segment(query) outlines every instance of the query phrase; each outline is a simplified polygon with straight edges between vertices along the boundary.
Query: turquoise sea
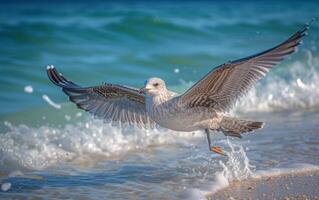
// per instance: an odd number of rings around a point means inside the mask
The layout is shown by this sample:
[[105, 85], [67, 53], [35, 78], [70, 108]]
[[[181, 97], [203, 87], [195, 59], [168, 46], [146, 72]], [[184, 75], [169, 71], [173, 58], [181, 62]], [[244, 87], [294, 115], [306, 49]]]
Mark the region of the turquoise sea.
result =
[[[0, 183], [0, 199], [42, 199], [186, 199], [201, 199], [234, 181], [252, 177], [261, 172], [292, 172], [319, 168], [319, 5], [318, 1], [222, 1], [121, 1], [117, 2], [91, 1], [25, 1], [7, 2], [0, 3]], [[100, 121], [77, 109], [60, 90], [48, 80], [45, 69], [47, 65], [53, 65], [67, 77], [80, 85], [87, 86], [97, 85], [107, 82], [127, 85], [139, 88], [147, 78], [154, 76], [163, 78], [170, 89], [182, 93], [209, 71], [222, 63], [244, 57], [270, 48], [286, 39], [312, 19], [316, 18], [298, 51], [273, 70], [245, 97], [236, 106], [230, 115], [267, 122], [265, 128], [241, 139], [227, 138], [219, 133], [214, 135], [214, 141], [228, 152], [229, 157], [221, 157], [208, 151], [205, 136], [202, 132], [186, 133], [163, 130], [146, 131], [135, 128], [122, 130]]]

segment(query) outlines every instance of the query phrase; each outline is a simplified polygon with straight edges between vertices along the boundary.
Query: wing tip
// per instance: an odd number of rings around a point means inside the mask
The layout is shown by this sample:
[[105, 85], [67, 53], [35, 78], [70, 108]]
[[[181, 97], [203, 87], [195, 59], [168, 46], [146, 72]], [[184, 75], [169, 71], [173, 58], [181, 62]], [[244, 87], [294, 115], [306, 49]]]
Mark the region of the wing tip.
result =
[[309, 22], [306, 23], [305, 27], [308, 31], [310, 27], [316, 20], [316, 18], [314, 17], [310, 19]]
[[309, 22], [307, 22], [304, 26], [299, 32], [302, 38], [303, 37], [308, 35], [308, 30], [309, 32], [310, 26], [316, 21], [316, 17], [315, 19], [314, 17], [310, 19]]
[[58, 72], [56, 68], [52, 65], [48, 65], [46, 68], [47, 75], [51, 82], [56, 85], [63, 88], [74, 87], [79, 87], [79, 86], [75, 84], [71, 81], [67, 80], [62, 74]]
[[53, 66], [55, 65], [47, 65], [46, 68], [48, 70], [56, 68]]
[[304, 25], [303, 28], [298, 31], [287, 40], [278, 46], [280, 46], [288, 43], [293, 44], [288, 47], [293, 48], [293, 50], [286, 53], [286, 57], [287, 56], [295, 52], [298, 52], [299, 48], [299, 46], [303, 44], [303, 37], [307, 36], [311, 25], [315, 20], [315, 18], [312, 18], [309, 22]]
[[55, 76], [55, 72], [53, 71], [54, 67], [53, 65], [47, 65], [46, 69], [47, 75], [51, 82], [55, 84], [56, 85], [61, 87], [61, 85], [60, 85], [58, 80]]

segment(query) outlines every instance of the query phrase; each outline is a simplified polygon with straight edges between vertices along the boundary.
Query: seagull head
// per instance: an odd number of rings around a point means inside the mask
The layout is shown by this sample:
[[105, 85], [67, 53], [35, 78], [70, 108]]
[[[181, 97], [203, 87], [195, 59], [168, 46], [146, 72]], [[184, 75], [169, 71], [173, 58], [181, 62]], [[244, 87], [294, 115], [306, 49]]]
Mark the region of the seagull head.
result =
[[166, 87], [165, 82], [163, 80], [159, 78], [153, 77], [154, 78], [150, 78], [144, 82], [144, 88], [143, 86], [140, 90], [139, 89], [140, 93], [144, 93], [151, 96], [155, 96], [160, 95], [167, 90]]

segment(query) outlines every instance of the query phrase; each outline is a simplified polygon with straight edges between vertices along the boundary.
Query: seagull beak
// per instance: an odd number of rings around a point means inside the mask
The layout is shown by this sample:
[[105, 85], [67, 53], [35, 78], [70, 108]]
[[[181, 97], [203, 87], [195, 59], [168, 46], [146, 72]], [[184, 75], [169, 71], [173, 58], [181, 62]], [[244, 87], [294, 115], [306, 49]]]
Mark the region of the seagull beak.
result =
[[144, 94], [149, 90], [150, 89], [148, 89], [144, 87], [143, 87], [139, 89], [139, 93]]

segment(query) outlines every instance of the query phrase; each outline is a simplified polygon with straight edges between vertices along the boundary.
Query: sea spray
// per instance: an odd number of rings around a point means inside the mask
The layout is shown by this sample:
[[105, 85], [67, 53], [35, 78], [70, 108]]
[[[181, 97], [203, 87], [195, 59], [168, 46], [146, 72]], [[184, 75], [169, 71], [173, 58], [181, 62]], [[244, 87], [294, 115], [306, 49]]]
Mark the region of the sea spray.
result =
[[227, 160], [225, 161], [219, 160], [219, 164], [222, 168], [222, 170], [218, 172], [215, 173], [215, 179], [211, 188], [208, 194], [210, 194], [214, 193], [223, 188], [227, 187], [231, 181], [238, 180], [242, 180], [250, 177], [252, 174], [251, 168], [253, 168], [253, 166], [249, 164], [249, 160], [242, 145], [232, 143], [227, 137], [227, 141], [223, 141], [230, 149], [230, 151], [225, 151], [227, 156]]
[[32, 86], [30, 85], [28, 85], [24, 87], [24, 92], [29, 93], [33, 93], [34, 90]]
[[42, 99], [45, 101], [51, 106], [56, 109], [61, 109], [61, 105], [56, 103], [52, 101], [48, 95], [44, 94], [43, 96], [42, 94]]
[[187, 140], [192, 139], [197, 136], [202, 136], [202, 133], [188, 134], [175, 132], [168, 130], [144, 130], [137, 128], [119, 128], [104, 123], [103, 120], [89, 119], [83, 123], [71, 124], [61, 127], [55, 127], [44, 125], [40, 127], [32, 127], [25, 125], [13, 125], [9, 122], [5, 122], [5, 125], [9, 130], [0, 137], [0, 164], [4, 171], [9, 170], [32, 169], [41, 170], [59, 164], [74, 162], [80, 165], [82, 160], [86, 162], [92, 160], [93, 163], [95, 157], [99, 159], [117, 156], [125, 154], [130, 151], [147, 148], [150, 146], [165, 144], [188, 143]]
[[[216, 172], [214, 175], [215, 176], [213, 182], [208, 186], [206, 186], [200, 189], [193, 189], [188, 191], [189, 199], [206, 199], [206, 196], [213, 194], [222, 189], [229, 186], [230, 182], [237, 180], [243, 180], [252, 177], [253, 173], [252, 170], [254, 167], [249, 162], [249, 160], [245, 152], [243, 147], [239, 144], [233, 144], [227, 137], [227, 140], [220, 141], [223, 143], [229, 148], [229, 151], [225, 151], [226, 155], [227, 155], [226, 160], [219, 159], [219, 167], [221, 167], [221, 170]], [[216, 166], [211, 166], [216, 168]]]
[[228, 180], [240, 180], [245, 179], [251, 176], [252, 174], [251, 168], [255, 167], [249, 164], [249, 160], [244, 150], [243, 146], [236, 144], [231, 143], [228, 137], [225, 143], [226, 143], [230, 149], [229, 153], [226, 150], [226, 154], [228, 157], [227, 161], [224, 163], [221, 159], [218, 163], [222, 166], [223, 170], [221, 173], [223, 177], [224, 177]]

